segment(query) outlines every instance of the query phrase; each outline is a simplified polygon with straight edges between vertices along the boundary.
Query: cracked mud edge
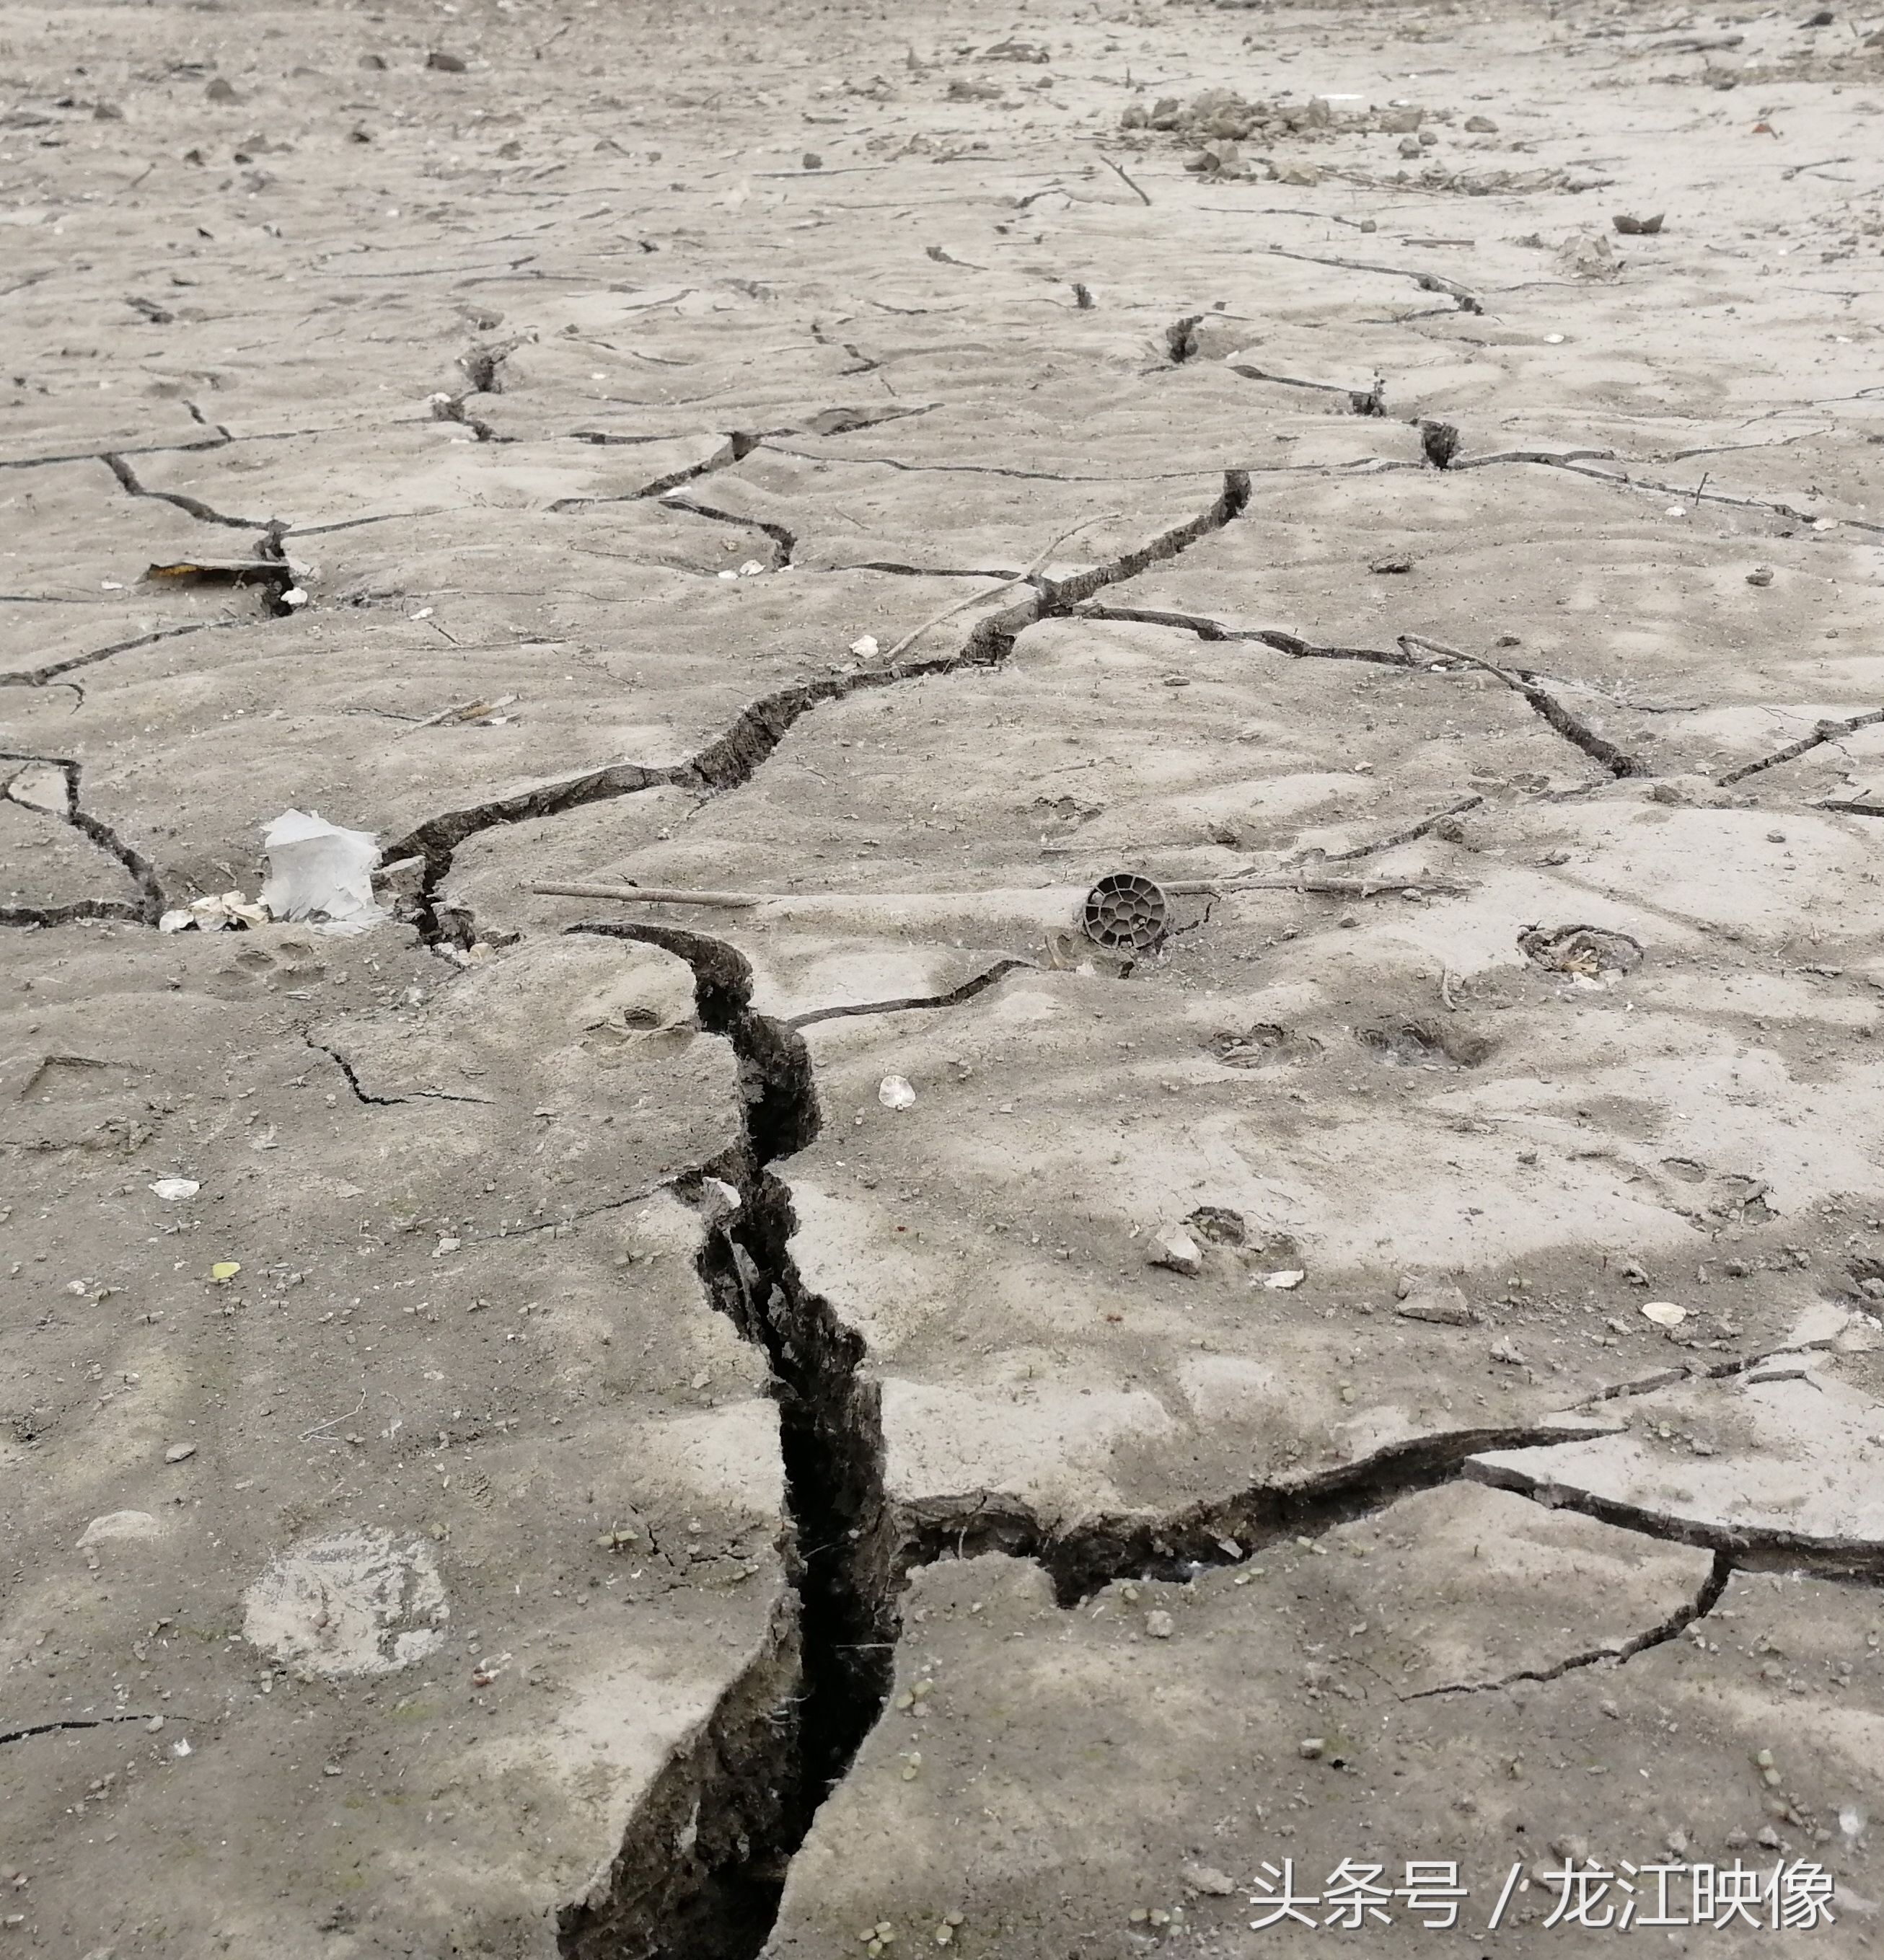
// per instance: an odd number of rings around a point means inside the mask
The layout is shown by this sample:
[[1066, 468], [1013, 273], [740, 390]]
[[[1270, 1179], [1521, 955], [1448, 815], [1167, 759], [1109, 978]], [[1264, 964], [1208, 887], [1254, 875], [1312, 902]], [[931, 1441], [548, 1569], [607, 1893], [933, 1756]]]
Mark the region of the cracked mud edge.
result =
[[1459, 283], [1430, 272], [1337, 256], [1317, 255], [1273, 246], [1258, 246], [1255, 250], [1304, 262], [1410, 280], [1421, 290], [1443, 294], [1453, 299], [1459, 312], [1475, 314], [1483, 312], [1482, 303], [1478, 295]]
[[102, 1717], [54, 1718], [37, 1723], [21, 1724], [8, 1729], [0, 1729], [0, 1746], [43, 1735], [72, 1730], [91, 1729], [131, 1721], [148, 1722], [154, 1718], [151, 1711], [127, 1711]]
[[1095, 593], [1177, 555], [1240, 516], [1250, 499], [1250, 481], [1246, 472], [1224, 472], [1220, 493], [1203, 511], [1115, 558], [1057, 581], [1042, 579], [1018, 602], [981, 616], [954, 651], [873, 667], [858, 667], [781, 688], [747, 705], [725, 730], [685, 762], [662, 767], [625, 762], [613, 764], [432, 817], [383, 850], [383, 863], [419, 857], [425, 865], [418, 906], [425, 937], [471, 943], [470, 916], [440, 895], [459, 846], [481, 832], [663, 786], [682, 788], [704, 798], [724, 794], [746, 783], [804, 714], [827, 702], [909, 679], [1004, 663], [1026, 626], [1071, 614]]
[[1771, 768], [1794, 760], [1821, 746], [1834, 743], [1866, 727], [1884, 721], [1884, 708], [1863, 712], [1846, 721], [1821, 720], [1809, 734], [1771, 754], [1726, 772], [1716, 779], [1717, 786], [1727, 787]]
[[397, 1106], [417, 1101], [436, 1100], [489, 1106], [489, 1098], [457, 1094], [434, 1089], [418, 1089], [408, 1094], [377, 1094], [368, 1089], [350, 1061], [342, 1052], [315, 1038], [311, 1033], [304, 1032], [303, 1038], [307, 1047], [329, 1058], [340, 1071], [355, 1099], [363, 1105], [377, 1107]]
[[812, 1010], [785, 1020], [782, 1025], [794, 1031], [832, 1019], [868, 1017], [907, 1011], [946, 1008], [962, 1004], [980, 994], [1009, 973], [1018, 970], [1033, 970], [1033, 962], [1012, 957], [999, 959], [988, 969], [944, 993], [837, 1006]]
[[1668, 1643], [1711, 1612], [1723, 1596], [1735, 1568], [1732, 1559], [1717, 1551], [1707, 1574], [1694, 1597], [1654, 1626], [1621, 1642], [1583, 1651], [1545, 1668], [1517, 1670], [1492, 1681], [1443, 1685], [1401, 1697], [1405, 1701], [1503, 1690], [1522, 1683], [1548, 1683], [1574, 1672], [1593, 1666], [1621, 1665], [1641, 1653]]
[[76, 759], [0, 751], [0, 762], [34, 765], [57, 771], [64, 777], [67, 791], [63, 809], [53, 809], [12, 796], [10, 780], [0, 793], [5, 800], [34, 814], [65, 823], [119, 864], [138, 889], [135, 899], [82, 899], [52, 905], [0, 905], [0, 927], [43, 928], [100, 918], [154, 927], [165, 908], [165, 898], [154, 867], [137, 849], [123, 842], [110, 827], [83, 810], [80, 803], [81, 765]]
[[282, 528], [273, 519], [263, 520], [231, 517], [216, 511], [202, 501], [183, 493], [151, 488], [143, 485], [121, 453], [103, 452], [97, 458], [108, 467], [121, 486], [132, 495], [167, 502], [198, 520], [231, 528], [267, 533], [278, 532]]
[[1457, 670], [1447, 662], [1491, 673], [1520, 695], [1553, 730], [1618, 778], [1653, 774], [1642, 759], [1622, 750], [1592, 729], [1525, 670], [1503, 667], [1414, 634], [1399, 635], [1398, 650], [1319, 645], [1281, 629], [1235, 628], [1204, 616], [1161, 609], [1085, 605], [1080, 609], [1083, 618], [1168, 626], [1193, 633], [1207, 642], [1257, 643], [1297, 658], [1343, 660], [1394, 667], [1411, 672], [1443, 676]]
[[[1072, 1606], [1122, 1577], [1188, 1580], [1204, 1567], [1237, 1565], [1279, 1537], [1317, 1535], [1414, 1493], [1468, 1478], [1505, 1483], [1472, 1460], [1486, 1449], [1542, 1447], [1612, 1433], [1612, 1424], [1569, 1421], [1459, 1431], [1401, 1443], [1353, 1465], [1280, 1485], [1267, 1482], [1167, 1516], [1103, 1517], [1055, 1532], [1015, 1499], [988, 1493], [897, 1507], [886, 1493], [880, 1385], [865, 1372], [866, 1344], [800, 1277], [789, 1248], [796, 1224], [788, 1188], [771, 1166], [813, 1142], [822, 1123], [810, 1057], [797, 1029], [753, 1009], [750, 964], [726, 941], [660, 925], [610, 921], [578, 923], [568, 931], [660, 947], [691, 966], [701, 1026], [730, 1041], [737, 1059], [743, 1143], [700, 1171], [736, 1184], [740, 1203], [711, 1226], [698, 1265], [711, 1302], [766, 1358], [779, 1417], [790, 1528], [784, 1546], [790, 1597], [776, 1609], [759, 1654], [655, 1779], [604, 1876], [559, 1915], [559, 1951], [582, 1960], [759, 1960], [766, 1949], [791, 1860], [881, 1715], [892, 1685], [905, 1582], [922, 1564], [992, 1552], [1033, 1560], [1050, 1576], [1058, 1604]], [[1718, 1546], [1714, 1573], [1691, 1609], [1635, 1638], [1629, 1653], [1670, 1637], [1711, 1605], [1742, 1556]], [[1643, 1514], [1618, 1521], [1656, 1538], [1683, 1538], [1677, 1522]], [[1505, 1484], [1547, 1503], [1545, 1478]]]
[[68, 686], [83, 699], [83, 689], [78, 682], [64, 680], [62, 676], [123, 652], [135, 651], [170, 639], [205, 631], [222, 629], [242, 622], [234, 619], [216, 619], [157, 629], [36, 668], [0, 673], [0, 686], [37, 687], [58, 685]]
[[1884, 1542], [1821, 1538], [1765, 1526], [1739, 1528], [1676, 1516], [1566, 1486], [1547, 1475], [1536, 1474], [1520, 1466], [1473, 1462], [1463, 1474], [1478, 1481], [1523, 1496], [1549, 1508], [1569, 1509], [1634, 1533], [1713, 1551], [1735, 1569], [1800, 1572], [1826, 1579], [1860, 1579], [1874, 1583], [1884, 1579]]
[[1386, 417], [1385, 378], [1376, 374], [1370, 387], [1364, 390], [1287, 375], [1256, 366], [1234, 356], [1226, 364], [1232, 373], [1254, 381], [1340, 397], [1347, 402], [1351, 412], [1360, 416]]
[[546, 508], [553, 514], [565, 514], [587, 510], [603, 504], [660, 498], [699, 479], [734, 466], [760, 446], [762, 438], [756, 433], [733, 430], [714, 453], [703, 461], [681, 468], [628, 493], [619, 495], [574, 495], [556, 499]]
[[686, 511], [697, 517], [764, 534], [778, 547], [779, 554], [774, 571], [792, 565], [798, 541], [796, 534], [781, 523], [724, 510], [670, 490], [661, 498], [664, 508]]

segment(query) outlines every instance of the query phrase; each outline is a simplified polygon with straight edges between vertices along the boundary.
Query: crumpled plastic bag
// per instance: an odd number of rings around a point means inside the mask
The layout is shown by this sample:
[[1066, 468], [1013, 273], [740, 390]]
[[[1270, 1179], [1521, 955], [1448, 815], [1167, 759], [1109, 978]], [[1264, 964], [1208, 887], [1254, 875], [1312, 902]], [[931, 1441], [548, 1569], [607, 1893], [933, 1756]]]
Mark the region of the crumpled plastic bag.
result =
[[263, 838], [269, 871], [259, 896], [274, 918], [307, 922], [317, 930], [337, 936], [366, 931], [390, 915], [374, 902], [371, 877], [380, 854], [371, 834], [343, 829], [316, 816], [290, 809], [265, 827]]

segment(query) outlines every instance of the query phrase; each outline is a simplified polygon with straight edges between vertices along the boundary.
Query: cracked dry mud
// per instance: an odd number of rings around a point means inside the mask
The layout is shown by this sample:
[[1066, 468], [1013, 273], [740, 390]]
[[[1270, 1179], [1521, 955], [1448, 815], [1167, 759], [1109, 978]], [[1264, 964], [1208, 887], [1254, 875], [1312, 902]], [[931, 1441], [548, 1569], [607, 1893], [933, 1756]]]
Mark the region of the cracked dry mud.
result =
[[[1872, 1951], [1884, 1894], [1884, 667], [1876, 637], [1880, 54], [1863, 21], [1646, 19], [1621, 8], [1088, 7], [720, 9], [682, 21], [642, 5], [0, 8], [1, 305], [1, 1141], [8, 1166], [0, 1724], [0, 1951], [62, 1955], [804, 1959], [943, 1946], [993, 1960], [1118, 1960], [1150, 1951], [1581, 1953], [1593, 1930], [1549, 1923], [1564, 1862], [1823, 1868], [1834, 1923], [1634, 1929], [1677, 1952]], [[259, 880], [259, 828], [291, 805], [375, 834], [396, 917], [368, 934], [158, 933], [164, 910]], [[1449, 1931], [1410, 1910], [1259, 1930], [1275, 1878], [1453, 1860], [1471, 1894]], [[1227, 173], [1129, 110], [1217, 87], [1300, 108], [1323, 91], [1423, 112], [1267, 123]], [[1079, 935], [1086, 889], [1124, 869], [1174, 890], [1163, 947], [1125, 961]], [[554, 883], [753, 894], [708, 908], [554, 895]], [[1611, 213], [1665, 212], [1661, 233], [1611, 240]]]

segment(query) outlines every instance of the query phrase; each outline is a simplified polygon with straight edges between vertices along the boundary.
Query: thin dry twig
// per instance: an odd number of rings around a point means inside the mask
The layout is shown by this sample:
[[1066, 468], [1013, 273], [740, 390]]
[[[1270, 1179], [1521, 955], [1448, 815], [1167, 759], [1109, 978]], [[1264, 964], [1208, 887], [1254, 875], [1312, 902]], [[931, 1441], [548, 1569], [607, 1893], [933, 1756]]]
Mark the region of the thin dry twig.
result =
[[307, 1441], [359, 1414], [366, 1405], [367, 1397], [365, 1391], [362, 1390], [358, 1401], [352, 1409], [316, 1424], [301, 1433], [300, 1440]]
[[1121, 166], [1110, 158], [1102, 156], [1100, 161], [1111, 170], [1149, 208], [1154, 202], [1141, 186], [1131, 178]]
[[422, 719], [415, 721], [400, 732], [402, 735], [458, 721], [487, 715], [514, 703], [518, 697], [511, 694], [493, 699], [475, 698], [449, 706]]
[[1462, 651], [1422, 635], [1408, 632], [1397, 636], [1403, 650], [1420, 648], [1490, 673], [1522, 695], [1550, 726], [1618, 778], [1646, 775], [1652, 772], [1644, 763], [1592, 730], [1547, 691], [1524, 676], [1478, 656]]
[[990, 589], [972, 593], [945, 606], [915, 627], [893, 644], [883, 657], [885, 664], [893, 667], [899, 657], [927, 631], [956, 614], [982, 603], [1014, 587], [1029, 582], [1045, 567], [1058, 547], [1080, 532], [1120, 515], [1116, 511], [1098, 514], [1086, 519], [1055, 537], [1026, 568]]
[[1164, 884], [1165, 892], [1175, 896], [1229, 896], [1241, 891], [1267, 889], [1294, 891], [1330, 897], [1363, 898], [1409, 891], [1452, 895], [1461, 894], [1472, 888], [1458, 881], [1418, 874], [1386, 877], [1372, 879], [1322, 877], [1313, 873], [1252, 873], [1232, 874], [1221, 879], [1184, 880]]
[[1407, 827], [1370, 843], [1354, 846], [1346, 851], [1326, 854], [1325, 862], [1348, 861], [1394, 848], [1424, 837], [1443, 822], [1481, 806], [1483, 796], [1474, 794], [1458, 800]]
[[534, 894], [610, 899], [640, 903], [691, 905], [724, 909], [749, 908], [768, 902], [762, 896], [725, 892], [598, 884], [539, 882], [529, 883], [525, 889]]

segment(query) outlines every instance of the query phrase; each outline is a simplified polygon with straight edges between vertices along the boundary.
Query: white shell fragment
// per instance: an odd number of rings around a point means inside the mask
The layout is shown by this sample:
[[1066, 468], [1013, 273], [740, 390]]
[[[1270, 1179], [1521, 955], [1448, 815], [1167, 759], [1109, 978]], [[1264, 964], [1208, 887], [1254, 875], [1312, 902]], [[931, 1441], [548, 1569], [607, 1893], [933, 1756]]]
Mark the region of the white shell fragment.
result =
[[1687, 1317], [1687, 1309], [1676, 1303], [1667, 1301], [1650, 1301], [1643, 1304], [1640, 1310], [1644, 1318], [1664, 1328], [1672, 1328], [1682, 1324]]
[[893, 1074], [883, 1077], [879, 1084], [878, 1099], [883, 1106], [895, 1111], [912, 1107], [916, 1100], [916, 1092], [907, 1077]]

